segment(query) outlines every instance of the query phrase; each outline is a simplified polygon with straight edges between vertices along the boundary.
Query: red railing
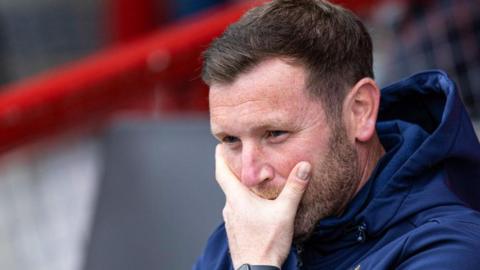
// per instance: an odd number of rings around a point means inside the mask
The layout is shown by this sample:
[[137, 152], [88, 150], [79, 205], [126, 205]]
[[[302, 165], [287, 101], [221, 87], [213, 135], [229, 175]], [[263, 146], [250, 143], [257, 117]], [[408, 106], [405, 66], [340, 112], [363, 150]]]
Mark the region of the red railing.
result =
[[140, 102], [143, 107], [154, 107], [166, 111], [191, 110], [207, 110], [206, 89], [201, 83], [198, 77], [200, 66], [200, 54], [212, 39], [223, 31], [226, 25], [236, 20], [252, 4], [242, 4], [234, 6], [219, 8], [167, 27], [142, 39], [124, 46], [111, 49], [91, 56], [81, 61], [55, 69], [35, 77], [7, 86], [0, 90], [0, 151], [4, 151], [34, 139], [82, 125], [98, 124], [106, 120], [113, 112], [134, 107]]

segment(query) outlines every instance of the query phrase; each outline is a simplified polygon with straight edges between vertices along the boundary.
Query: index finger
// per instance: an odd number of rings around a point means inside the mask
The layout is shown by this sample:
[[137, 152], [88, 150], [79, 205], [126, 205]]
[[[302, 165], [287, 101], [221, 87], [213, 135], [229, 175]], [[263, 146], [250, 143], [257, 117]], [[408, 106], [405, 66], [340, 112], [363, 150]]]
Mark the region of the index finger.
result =
[[219, 184], [224, 193], [227, 198], [229, 198], [229, 196], [238, 195], [239, 192], [243, 193], [248, 191], [248, 190], [233, 173], [227, 165], [223, 155], [223, 148], [221, 144], [216, 145], [215, 158], [215, 171], [217, 183]]

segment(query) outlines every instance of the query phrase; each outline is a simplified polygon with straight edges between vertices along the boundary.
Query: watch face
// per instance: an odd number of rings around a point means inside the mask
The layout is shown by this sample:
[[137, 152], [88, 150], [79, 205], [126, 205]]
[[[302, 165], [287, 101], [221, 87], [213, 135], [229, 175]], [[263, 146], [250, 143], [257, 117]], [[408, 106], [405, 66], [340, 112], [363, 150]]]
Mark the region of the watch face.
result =
[[250, 265], [248, 264], [244, 264], [240, 266], [237, 270], [251, 270]]
[[280, 270], [280, 268], [276, 267], [277, 266], [263, 265], [257, 265], [243, 264], [236, 270]]

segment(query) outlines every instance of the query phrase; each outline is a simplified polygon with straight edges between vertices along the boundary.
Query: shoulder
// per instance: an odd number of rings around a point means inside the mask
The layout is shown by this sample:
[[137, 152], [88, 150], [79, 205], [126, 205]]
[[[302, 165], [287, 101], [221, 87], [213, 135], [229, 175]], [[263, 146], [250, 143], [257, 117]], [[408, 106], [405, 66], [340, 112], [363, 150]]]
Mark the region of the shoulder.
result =
[[403, 244], [401, 259], [398, 269], [477, 269], [480, 264], [480, 256], [478, 255], [480, 251], [480, 214], [472, 209], [460, 211], [456, 214], [434, 218], [429, 220], [412, 231], [406, 238]]
[[232, 269], [231, 261], [228, 249], [228, 242], [224, 225], [223, 223], [217, 227], [208, 240], [205, 248], [202, 255], [198, 259], [196, 263], [193, 268], [195, 270], [203, 270], [228, 269]]

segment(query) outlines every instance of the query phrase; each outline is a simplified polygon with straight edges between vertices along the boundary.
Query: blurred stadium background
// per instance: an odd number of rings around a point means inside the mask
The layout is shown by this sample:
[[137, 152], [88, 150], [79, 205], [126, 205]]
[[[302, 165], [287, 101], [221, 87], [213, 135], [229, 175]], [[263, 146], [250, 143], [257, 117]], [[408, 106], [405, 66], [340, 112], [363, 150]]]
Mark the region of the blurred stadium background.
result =
[[[126, 269], [189, 269], [200, 252], [208, 236], [219, 222], [223, 198], [213, 179], [213, 139], [209, 134], [206, 88], [199, 79], [201, 53], [213, 38], [257, 1], [184, 0], [178, 1], [148, 0], [0, 0], [0, 269], [22, 270], [39, 269], [57, 270]], [[352, 0], [334, 1], [352, 9], [366, 21], [375, 42], [375, 68], [377, 79], [382, 86], [425, 68], [444, 68], [456, 79], [462, 90], [462, 95], [473, 117], [477, 120], [480, 98], [480, 48], [480, 25], [479, 2], [475, 0], [448, 1]]]

